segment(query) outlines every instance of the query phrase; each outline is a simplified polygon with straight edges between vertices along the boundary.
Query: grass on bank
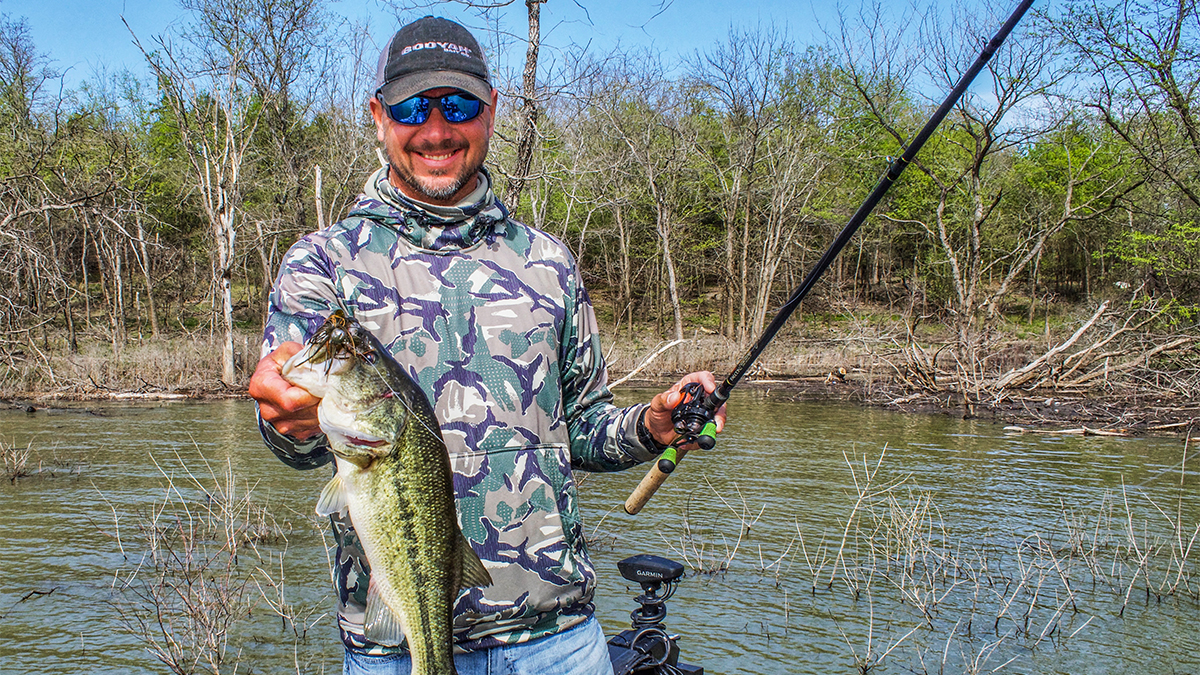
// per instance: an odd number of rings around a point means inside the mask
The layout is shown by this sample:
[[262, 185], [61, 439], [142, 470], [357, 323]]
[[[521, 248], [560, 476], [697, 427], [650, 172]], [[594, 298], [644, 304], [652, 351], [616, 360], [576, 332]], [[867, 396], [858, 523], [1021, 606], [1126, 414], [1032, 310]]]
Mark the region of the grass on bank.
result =
[[61, 336], [50, 339], [48, 350], [39, 344], [12, 350], [0, 362], [0, 394], [8, 397], [39, 393], [91, 396], [119, 393], [197, 394], [217, 394], [243, 390], [259, 358], [259, 333], [244, 331], [235, 334], [235, 363], [238, 381], [233, 388], [221, 383], [221, 344], [207, 335], [175, 335], [159, 339], [147, 337], [130, 339], [116, 347], [108, 340], [80, 338], [77, 353], [70, 352]]
[[[748, 379], [828, 379], [833, 386], [847, 380], [861, 386], [869, 400], [885, 388], [888, 399], [917, 391], [936, 392], [945, 387], [981, 400], [988, 385], [1005, 372], [1031, 363], [1067, 339], [1092, 316], [1095, 306], [1053, 306], [1030, 322], [1022, 311], [1005, 316], [978, 332], [972, 355], [955, 348], [953, 333], [945, 322], [931, 316], [911, 317], [882, 305], [857, 304], [840, 309], [807, 305], [795, 314], [751, 370]], [[220, 381], [221, 339], [201, 330], [178, 329], [157, 340], [135, 330], [122, 342], [102, 333], [79, 333], [76, 352], [70, 351], [64, 332], [52, 330], [17, 342], [0, 340], [0, 396], [52, 393], [70, 396], [106, 396], [117, 392], [192, 395], [242, 393], [258, 359], [260, 333], [253, 329], [238, 329], [234, 341], [237, 379], [230, 388]], [[626, 326], [601, 325], [601, 343], [614, 379], [636, 370], [639, 378], [657, 381], [671, 380], [686, 372], [709, 369], [721, 377], [736, 367], [755, 335], [747, 335], [744, 342], [722, 336], [702, 324], [688, 323], [683, 341], [657, 353], [675, 340], [658, 334], [652, 321]], [[1114, 393], [1116, 384], [1182, 396], [1200, 390], [1200, 359], [1193, 342], [1154, 356], [1153, 360], [1090, 383]], [[1114, 306], [1075, 347], [1085, 349], [1119, 326], [1123, 310]], [[1158, 328], [1148, 324], [1132, 335], [1150, 349], [1153, 342], [1186, 336], [1199, 337], [1195, 326], [1184, 326], [1161, 336], [1147, 332]], [[1060, 358], [1032, 381], [1053, 388], [1055, 369], [1066, 370]], [[1113, 343], [1091, 353], [1118, 364]]]

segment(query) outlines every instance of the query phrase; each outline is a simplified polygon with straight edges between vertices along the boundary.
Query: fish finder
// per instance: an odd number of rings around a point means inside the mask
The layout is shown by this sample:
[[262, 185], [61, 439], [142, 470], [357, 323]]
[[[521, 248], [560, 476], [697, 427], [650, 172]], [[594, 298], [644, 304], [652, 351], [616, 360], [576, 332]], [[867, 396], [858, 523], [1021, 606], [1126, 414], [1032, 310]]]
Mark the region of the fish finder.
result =
[[703, 668], [679, 662], [678, 635], [669, 635], [664, 624], [667, 613], [665, 602], [673, 595], [678, 580], [684, 576], [684, 567], [680, 563], [654, 555], [643, 554], [626, 558], [618, 563], [618, 570], [625, 579], [640, 584], [641, 592], [634, 600], [640, 605], [631, 612], [631, 627], [608, 639], [608, 648], [615, 675], [703, 675]]

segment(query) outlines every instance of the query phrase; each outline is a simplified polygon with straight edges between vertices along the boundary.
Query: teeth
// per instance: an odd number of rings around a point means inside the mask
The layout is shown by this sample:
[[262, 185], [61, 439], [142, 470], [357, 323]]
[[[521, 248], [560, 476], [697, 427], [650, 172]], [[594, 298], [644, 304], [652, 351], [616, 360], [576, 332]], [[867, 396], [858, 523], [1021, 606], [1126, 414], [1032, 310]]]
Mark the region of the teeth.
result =
[[453, 153], [442, 155], [429, 155], [427, 154], [423, 155], [425, 158], [436, 161], [447, 159], [452, 156]]

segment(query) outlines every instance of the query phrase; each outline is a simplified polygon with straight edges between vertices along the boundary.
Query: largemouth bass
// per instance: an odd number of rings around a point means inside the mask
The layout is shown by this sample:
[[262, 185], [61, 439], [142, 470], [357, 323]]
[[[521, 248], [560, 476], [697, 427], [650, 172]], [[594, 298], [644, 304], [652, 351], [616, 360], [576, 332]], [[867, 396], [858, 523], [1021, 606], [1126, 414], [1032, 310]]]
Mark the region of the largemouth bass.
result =
[[452, 608], [461, 588], [491, 585], [492, 579], [460, 530], [455, 509], [450, 461], [432, 407], [423, 392], [372, 334], [338, 309], [282, 369], [283, 378], [322, 399], [318, 407], [319, 423], [336, 458], [337, 472], [320, 496], [316, 512], [327, 516], [347, 509], [371, 569], [364, 624], [364, 637], [377, 644], [395, 646], [407, 640], [415, 675], [447, 675], [455, 672], [452, 657]]

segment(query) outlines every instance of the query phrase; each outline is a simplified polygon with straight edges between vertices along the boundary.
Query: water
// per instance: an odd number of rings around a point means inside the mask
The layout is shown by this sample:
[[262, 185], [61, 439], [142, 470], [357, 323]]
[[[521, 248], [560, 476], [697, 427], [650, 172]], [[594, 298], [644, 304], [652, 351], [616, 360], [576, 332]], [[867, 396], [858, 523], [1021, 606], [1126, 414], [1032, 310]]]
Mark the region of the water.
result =
[[[593, 554], [601, 576], [597, 597], [598, 614], [608, 634], [627, 626], [636, 590], [618, 575], [615, 562], [631, 554], [654, 553], [687, 563], [690, 571], [669, 603], [668, 628], [682, 635], [683, 659], [714, 673], [851, 673], [866, 665], [873, 672], [1153, 673], [1198, 671], [1199, 551], [1187, 549], [1200, 520], [1199, 459], [1180, 474], [1183, 443], [1174, 437], [1134, 439], [1006, 434], [1000, 425], [820, 403], [795, 403], [738, 391], [730, 405], [731, 424], [713, 452], [691, 454], [639, 516], [628, 516], [618, 508], [644, 471], [587, 476], [580, 487]], [[98, 407], [56, 412], [0, 412], [0, 441], [32, 451], [30, 465], [43, 471], [0, 487], [0, 565], [0, 673], [169, 672], [128, 628], [143, 619], [150, 635], [164, 634], [145, 600], [156, 590], [145, 525], [156, 521], [161, 532], [202, 521], [203, 509], [234, 502], [247, 486], [275, 520], [268, 537], [245, 537], [231, 575], [216, 554], [203, 574], [170, 579], [208, 580], [189, 597], [202, 597], [224, 578], [232, 628], [222, 672], [340, 672], [340, 648], [330, 616], [322, 521], [308, 514], [329, 473], [292, 471], [274, 459], [258, 439], [249, 402], [227, 401]], [[280, 575], [290, 623], [271, 610], [261, 591], [278, 603]], [[172, 535], [158, 538], [160, 555], [184, 550]], [[226, 466], [239, 478], [230, 498], [221, 496]], [[163, 623], [181, 637], [188, 625], [171, 615]], [[626, 392], [630, 403], [652, 392]]]

